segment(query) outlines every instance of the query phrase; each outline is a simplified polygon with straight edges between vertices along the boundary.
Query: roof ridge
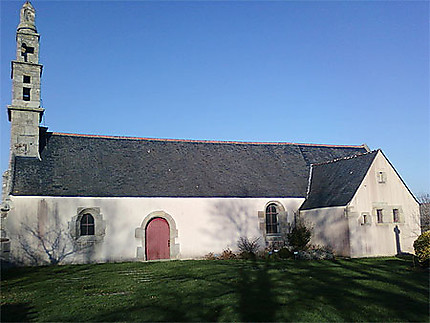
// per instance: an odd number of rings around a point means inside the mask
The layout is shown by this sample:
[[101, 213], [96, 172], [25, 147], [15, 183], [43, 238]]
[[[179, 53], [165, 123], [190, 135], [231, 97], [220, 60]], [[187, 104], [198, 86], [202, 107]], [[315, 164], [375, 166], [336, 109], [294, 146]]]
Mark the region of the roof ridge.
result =
[[362, 157], [362, 156], [374, 153], [380, 151], [380, 149], [375, 149], [377, 150], [374, 150], [359, 154], [354, 154], [354, 155], [337, 158], [332, 160], [319, 163], [316, 163], [310, 165], [312, 166], [317, 166], [329, 164], [337, 162], [354, 158]]
[[80, 134], [55, 132], [51, 132], [54, 135], [76, 137], [99, 138], [108, 139], [136, 140], [149, 141], [183, 142], [196, 143], [210, 143], [233, 144], [241, 144], [264, 145], [290, 145], [305, 146], [328, 147], [351, 148], [366, 148], [366, 144], [356, 145], [347, 145], [325, 144], [304, 143], [282, 142], [257, 142], [235, 141], [209, 140], [182, 139], [164, 138], [157, 138], [135, 137], [122, 136], [104, 135]]

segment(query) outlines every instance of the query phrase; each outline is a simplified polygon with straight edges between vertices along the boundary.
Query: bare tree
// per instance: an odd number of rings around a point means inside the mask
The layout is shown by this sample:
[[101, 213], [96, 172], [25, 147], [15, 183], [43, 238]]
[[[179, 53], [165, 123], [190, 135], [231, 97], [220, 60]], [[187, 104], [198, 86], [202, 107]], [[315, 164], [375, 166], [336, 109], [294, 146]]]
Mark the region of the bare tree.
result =
[[421, 232], [424, 232], [430, 230], [430, 194], [426, 193], [427, 194], [421, 194], [417, 196], [418, 201], [420, 204], [420, 218]]
[[260, 247], [260, 237], [252, 238], [251, 239], [247, 237], [240, 237], [237, 243], [240, 253], [245, 253], [249, 254], [254, 255], [259, 251]]

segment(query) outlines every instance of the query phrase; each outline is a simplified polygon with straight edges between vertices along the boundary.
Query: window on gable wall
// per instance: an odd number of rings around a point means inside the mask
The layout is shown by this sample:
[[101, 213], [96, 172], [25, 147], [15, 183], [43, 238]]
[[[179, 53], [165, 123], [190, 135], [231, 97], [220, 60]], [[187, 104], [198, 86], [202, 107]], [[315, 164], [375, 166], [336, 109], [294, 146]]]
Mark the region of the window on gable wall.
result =
[[378, 183], [385, 183], [386, 181], [386, 173], [382, 171], [380, 171], [377, 173], [378, 179]]
[[377, 222], [379, 223], [383, 223], [383, 209], [378, 209], [376, 210], [377, 216]]
[[364, 213], [363, 215], [362, 213], [362, 224], [370, 224], [370, 218], [369, 214]]
[[278, 233], [278, 209], [276, 205], [277, 204], [271, 203], [266, 208], [266, 233], [269, 234], [274, 234]]
[[400, 222], [399, 211], [399, 209], [393, 209], [393, 222], [398, 223], [396, 222]]
[[88, 235], [94, 235], [95, 233], [95, 227], [94, 218], [91, 214], [87, 213], [83, 215], [80, 221], [80, 234], [81, 236]]

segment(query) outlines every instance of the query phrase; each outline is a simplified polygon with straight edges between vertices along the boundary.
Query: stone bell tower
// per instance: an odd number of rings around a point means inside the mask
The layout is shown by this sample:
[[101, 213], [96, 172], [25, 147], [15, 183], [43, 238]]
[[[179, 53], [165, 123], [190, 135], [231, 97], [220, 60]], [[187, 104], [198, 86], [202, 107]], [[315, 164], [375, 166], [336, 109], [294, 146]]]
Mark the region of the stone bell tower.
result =
[[39, 63], [39, 40], [40, 36], [37, 32], [35, 21], [35, 10], [28, 0], [22, 7], [20, 11], [20, 22], [17, 28], [16, 37], [17, 50], [16, 51], [16, 60], [12, 60], [12, 69], [11, 73], [12, 83], [12, 103], [8, 108], [8, 116], [11, 123], [11, 157], [16, 156], [39, 157], [39, 126], [44, 110], [40, 105], [40, 94], [42, 67]]

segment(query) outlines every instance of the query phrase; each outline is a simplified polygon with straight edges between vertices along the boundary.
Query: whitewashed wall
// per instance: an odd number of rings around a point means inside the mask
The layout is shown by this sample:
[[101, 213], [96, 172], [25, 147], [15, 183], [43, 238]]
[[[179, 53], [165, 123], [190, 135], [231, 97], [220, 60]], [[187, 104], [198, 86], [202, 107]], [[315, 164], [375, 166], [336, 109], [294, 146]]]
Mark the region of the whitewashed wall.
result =
[[350, 256], [348, 229], [348, 221], [345, 215], [345, 207], [325, 207], [327, 208], [322, 208], [300, 211], [300, 216], [312, 230], [311, 244], [330, 247], [337, 255]]
[[[419, 218], [419, 205], [399, 177], [382, 153], [379, 151], [376, 157], [364, 179], [348, 207], [348, 216], [350, 231], [351, 254], [353, 257], [372, 256], [384, 256], [397, 254], [395, 227], [397, 226], [400, 231], [399, 235], [401, 252], [405, 252], [414, 253], [413, 243], [420, 233]], [[394, 223], [392, 212], [393, 209], [399, 209], [400, 213], [400, 223]], [[383, 209], [383, 223], [377, 223], [376, 209]], [[385, 183], [378, 183], [378, 174], [381, 170], [384, 173]], [[363, 224], [363, 214], [367, 213], [370, 217], [370, 224]]]
[[[389, 256], [396, 255], [398, 251], [403, 252], [414, 253], [413, 243], [420, 233], [419, 218], [419, 205], [383, 154], [379, 151], [360, 186], [352, 199], [346, 206], [321, 208], [300, 211], [300, 216], [313, 225], [313, 234], [311, 242], [315, 244], [330, 246], [337, 254], [352, 257], [381, 256]], [[400, 223], [393, 223], [393, 209], [398, 209], [400, 213]], [[376, 209], [383, 209], [383, 223], [377, 223]], [[383, 172], [385, 183], [379, 183], [379, 172]], [[368, 214], [369, 223], [364, 223], [363, 215]], [[400, 231], [398, 235], [400, 241], [396, 242], [396, 229]]]
[[29, 228], [39, 228], [41, 232], [48, 236], [50, 230], [57, 227], [67, 231], [69, 224], [79, 208], [99, 208], [106, 225], [105, 234], [103, 240], [91, 254], [76, 255], [66, 258], [70, 261], [80, 262], [91, 261], [119, 261], [136, 259], [137, 248], [142, 247], [142, 239], [135, 238], [135, 231], [149, 214], [156, 211], [164, 211], [174, 219], [178, 233], [177, 241], [171, 241], [171, 245], [178, 244], [180, 253], [178, 258], [190, 258], [201, 257], [210, 252], [219, 253], [226, 248], [236, 249], [236, 242], [240, 236], [255, 237], [261, 236], [259, 229], [258, 211], [263, 211], [269, 201], [276, 201], [282, 204], [288, 213], [288, 221], [293, 222], [294, 213], [303, 202], [304, 198], [146, 198], [87, 198], [65, 197], [17, 197], [11, 196], [11, 210], [6, 219], [6, 228], [11, 241], [12, 254], [16, 257], [22, 248], [22, 241], [31, 244], [31, 248], [42, 250], [35, 241], [29, 237]]

